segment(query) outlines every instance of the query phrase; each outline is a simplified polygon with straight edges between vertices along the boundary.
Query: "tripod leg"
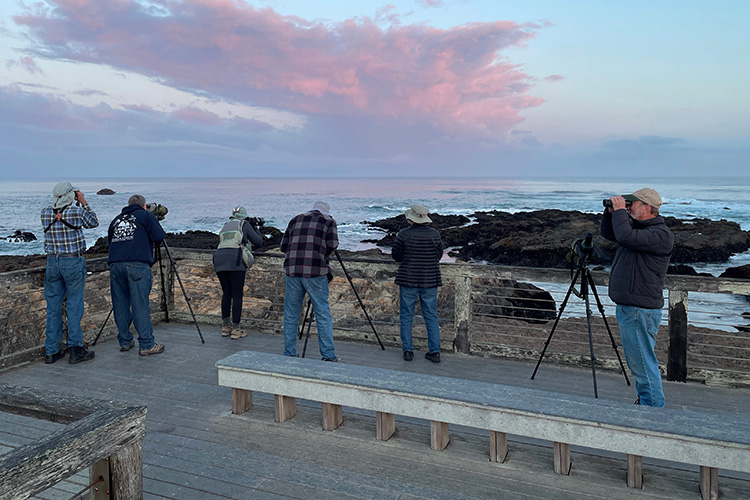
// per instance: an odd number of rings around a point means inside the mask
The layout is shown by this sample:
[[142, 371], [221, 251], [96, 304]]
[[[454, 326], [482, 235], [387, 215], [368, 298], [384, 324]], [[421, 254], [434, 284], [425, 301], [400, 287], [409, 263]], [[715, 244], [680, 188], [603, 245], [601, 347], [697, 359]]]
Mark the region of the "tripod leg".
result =
[[191, 306], [189, 297], [187, 295], [186, 291], [179, 275], [176, 268], [176, 265], [170, 251], [166, 241], [161, 242], [166, 251], [169, 258], [172, 269], [175, 275], [178, 279], [179, 284], [184, 297], [187, 304], [202, 343], [205, 343], [205, 341], [200, 330], [197, 320]]
[[611, 330], [606, 317], [605, 312], [592, 278], [589, 273], [588, 277], [592, 292], [593, 292], [598, 308], [610, 338], [612, 347], [616, 355], [627, 385], [631, 385], [618, 349]]
[[[312, 322], [314, 315], [314, 313], [310, 313], [310, 311], [309, 307], [308, 305], [308, 310], [309, 316], [307, 319], [307, 330], [303, 347], [302, 357], [304, 359], [310, 335], [311, 328]], [[310, 304], [310, 302], [307, 303]]]
[[560, 307], [560, 309], [549, 335], [545, 342], [544, 347], [531, 377], [532, 381], [533, 380], [538, 370], [556, 328], [571, 294], [573, 291], [581, 271], [580, 266], [579, 268], [574, 276], [564, 299]]
[[363, 311], [376, 337], [382, 350], [386, 350], [365, 307], [349, 274], [338, 251], [334, 250], [335, 254], [354, 293], [357, 299], [359, 304]]
[[298, 339], [302, 339], [304, 332], [305, 325], [309, 318], [311, 305], [311, 302], [308, 297], [308, 300], [306, 309], [302, 324], [301, 325], [298, 334]]
[[161, 253], [161, 247], [157, 245], [155, 248], [155, 252], [157, 259], [159, 263], [160, 277], [161, 287], [162, 307], [165, 313], [165, 322], [169, 323], [169, 315], [167, 301], [167, 296], [165, 292], [165, 281], [164, 272]]
[[112, 307], [109, 312], [99, 331], [97, 335], [92, 343], [92, 346], [95, 346], [99, 338], [102, 333], [104, 328], [113, 312], [113, 307]]
[[596, 376], [596, 370], [595, 366], [596, 360], [593, 345], [593, 338], [591, 324], [591, 313], [588, 287], [590, 280], [589, 270], [584, 267], [584, 275], [582, 278], [582, 284], [581, 288], [585, 303], [588, 335], [589, 341], [591, 365], [593, 382], [594, 394], [595, 398], [598, 398], [598, 392]]

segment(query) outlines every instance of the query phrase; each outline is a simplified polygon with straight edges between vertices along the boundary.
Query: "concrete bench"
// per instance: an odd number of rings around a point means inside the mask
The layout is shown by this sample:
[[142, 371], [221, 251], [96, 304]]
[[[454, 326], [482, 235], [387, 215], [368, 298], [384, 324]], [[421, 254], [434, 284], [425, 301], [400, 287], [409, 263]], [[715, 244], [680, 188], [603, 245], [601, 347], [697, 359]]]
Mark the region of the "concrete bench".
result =
[[340, 363], [332, 363], [242, 350], [217, 362], [219, 385], [232, 388], [232, 412], [238, 415], [252, 408], [252, 391], [275, 394], [275, 421], [284, 422], [296, 414], [295, 398], [322, 402], [322, 424], [325, 430], [335, 430], [343, 421], [342, 406], [376, 411], [376, 439], [387, 440], [395, 433], [395, 415], [426, 419], [431, 421], [431, 450], [443, 450], [449, 443], [449, 423], [488, 430], [490, 435], [490, 460], [503, 462], [507, 454], [507, 434], [547, 440], [553, 442], [554, 472], [567, 475], [571, 471], [570, 445], [627, 454], [627, 486], [642, 488], [642, 456], [700, 466], [700, 488], [703, 499], [718, 499], [718, 468], [750, 473], [750, 420], [664, 408], [660, 409], [523, 388]]

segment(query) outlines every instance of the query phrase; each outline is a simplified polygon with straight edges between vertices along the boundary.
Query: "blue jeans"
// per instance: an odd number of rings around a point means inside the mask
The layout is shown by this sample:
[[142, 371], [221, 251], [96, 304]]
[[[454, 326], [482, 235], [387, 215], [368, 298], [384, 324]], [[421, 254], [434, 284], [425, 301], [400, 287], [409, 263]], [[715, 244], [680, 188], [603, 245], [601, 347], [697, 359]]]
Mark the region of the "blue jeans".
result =
[[45, 351], [46, 355], [56, 354], [59, 350], [59, 344], [62, 339], [63, 330], [62, 313], [63, 302], [67, 293], [67, 303], [66, 307], [68, 328], [68, 347], [83, 346], [83, 335], [80, 322], [84, 311], [84, 291], [86, 276], [86, 265], [83, 257], [57, 257], [50, 254], [47, 258], [47, 263], [44, 281], [44, 293], [47, 305], [46, 312], [46, 328]]
[[438, 291], [437, 287], [429, 288], [418, 288], [399, 286], [400, 306], [400, 333], [402, 344], [402, 350], [405, 352], [414, 350], [412, 342], [412, 326], [415, 313], [416, 302], [419, 298], [422, 314], [426, 327], [428, 338], [428, 351], [431, 353], [440, 353], [440, 336], [438, 319], [437, 314], [437, 295]]
[[305, 294], [310, 298], [315, 316], [318, 336], [319, 348], [322, 359], [327, 360], [335, 360], [332, 325], [332, 318], [328, 301], [329, 292], [327, 276], [311, 278], [303, 278], [286, 276], [286, 287], [284, 303], [284, 314], [283, 327], [285, 348], [284, 349], [284, 356], [297, 356], [296, 346], [299, 324], [299, 318]]
[[147, 350], [154, 346], [154, 339], [149, 298], [152, 285], [152, 275], [150, 265], [140, 262], [120, 262], [110, 264], [110, 281], [112, 305], [118, 332], [118, 341], [121, 347], [128, 347], [133, 338], [130, 328], [131, 322], [138, 333], [139, 350]]
[[635, 380], [635, 385], [642, 405], [661, 407], [665, 406], [665, 398], [662, 387], [662, 382], [658, 360], [655, 354], [654, 348], [659, 325], [661, 320], [661, 309], [647, 309], [630, 306], [617, 305], [616, 312], [623, 348], [628, 366]]

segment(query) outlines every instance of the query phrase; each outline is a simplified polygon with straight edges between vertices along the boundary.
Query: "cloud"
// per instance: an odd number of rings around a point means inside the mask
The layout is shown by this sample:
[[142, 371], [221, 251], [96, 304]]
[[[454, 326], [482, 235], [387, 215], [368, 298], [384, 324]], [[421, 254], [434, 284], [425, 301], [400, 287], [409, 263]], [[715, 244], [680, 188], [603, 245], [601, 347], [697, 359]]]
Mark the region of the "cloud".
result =
[[15, 66], [18, 66], [23, 68], [28, 72], [32, 74], [45, 74], [41, 69], [31, 57], [26, 56], [22, 56], [17, 60], [8, 60], [6, 63], [6, 67], [10, 69]]
[[564, 80], [564, 77], [560, 75], [554, 74], [546, 77], [543, 79], [549, 82], [558, 82]]
[[433, 7], [439, 7], [443, 6], [444, 1], [440, 0], [418, 0], [418, 2], [416, 2], [426, 8]]
[[392, 25], [383, 29], [370, 18], [349, 19], [339, 23], [313, 22], [293, 16], [283, 16], [268, 8], [259, 10], [241, 1], [186, 0], [152, 0], [146, 4], [132, 0], [49, 0], [50, 8], [36, 7], [14, 18], [16, 23], [27, 27], [39, 43], [38, 54], [98, 64], [151, 76], [168, 85], [238, 102], [304, 113], [366, 118], [404, 124], [426, 124], [446, 132], [486, 134], [507, 131], [522, 120], [522, 110], [542, 105], [543, 100], [528, 94], [535, 79], [501, 57], [502, 50], [529, 42], [540, 26], [500, 21], [462, 25], [447, 30], [420, 25], [400, 25], [391, 7], [381, 10], [380, 17]]

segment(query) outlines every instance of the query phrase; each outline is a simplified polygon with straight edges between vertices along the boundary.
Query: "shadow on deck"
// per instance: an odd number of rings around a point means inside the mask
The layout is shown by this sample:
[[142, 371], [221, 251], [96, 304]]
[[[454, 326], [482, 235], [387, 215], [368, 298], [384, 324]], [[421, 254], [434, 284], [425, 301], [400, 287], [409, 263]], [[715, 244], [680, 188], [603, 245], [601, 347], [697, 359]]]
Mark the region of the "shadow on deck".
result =
[[[338, 499], [491, 498], [512, 499], [553, 498], [557, 499], [632, 498], [674, 499], [699, 498], [696, 467], [644, 459], [644, 490], [626, 488], [626, 457], [572, 447], [573, 471], [567, 477], [552, 473], [552, 443], [509, 437], [509, 457], [505, 463], [490, 463], [486, 432], [451, 426], [451, 441], [445, 452], [430, 451], [430, 421], [397, 417], [397, 432], [389, 442], [375, 440], [375, 413], [344, 408], [344, 425], [332, 432], [321, 431], [320, 404], [298, 399], [298, 414], [288, 423], [274, 423], [274, 395], [254, 394], [254, 408], [244, 415], [231, 415], [231, 389], [218, 386], [215, 362], [241, 349], [281, 353], [281, 336], [254, 334], [236, 341], [219, 337], [218, 327], [203, 327], [206, 344], [201, 344], [193, 324], [170, 323], [155, 326], [156, 340], [167, 345], [164, 355], [139, 357], [136, 349], [120, 354], [116, 340], [97, 345], [95, 360], [77, 365], [33, 363], [4, 372], [0, 378], [5, 383], [147, 406], [147, 433], [143, 445], [144, 498], [210, 499], [219, 498], [248, 499]], [[418, 351], [413, 362], [403, 362], [399, 348], [379, 349], [378, 345], [336, 341], [336, 354], [348, 363], [547, 390], [594, 397], [590, 370], [543, 363], [534, 381], [530, 380], [534, 363], [444, 354], [442, 364], [429, 363]], [[690, 383], [664, 382], [669, 407], [738, 415], [750, 419], [750, 390], [716, 388]], [[58, 424], [0, 413], [0, 454], [58, 428]], [[628, 402], [635, 400], [635, 392], [619, 373], [598, 371], [599, 398]], [[722, 499], [750, 498], [750, 476], [719, 470]], [[71, 498], [88, 481], [85, 472], [37, 496], [46, 499]], [[312, 337], [307, 357], [318, 358], [317, 339]]]

